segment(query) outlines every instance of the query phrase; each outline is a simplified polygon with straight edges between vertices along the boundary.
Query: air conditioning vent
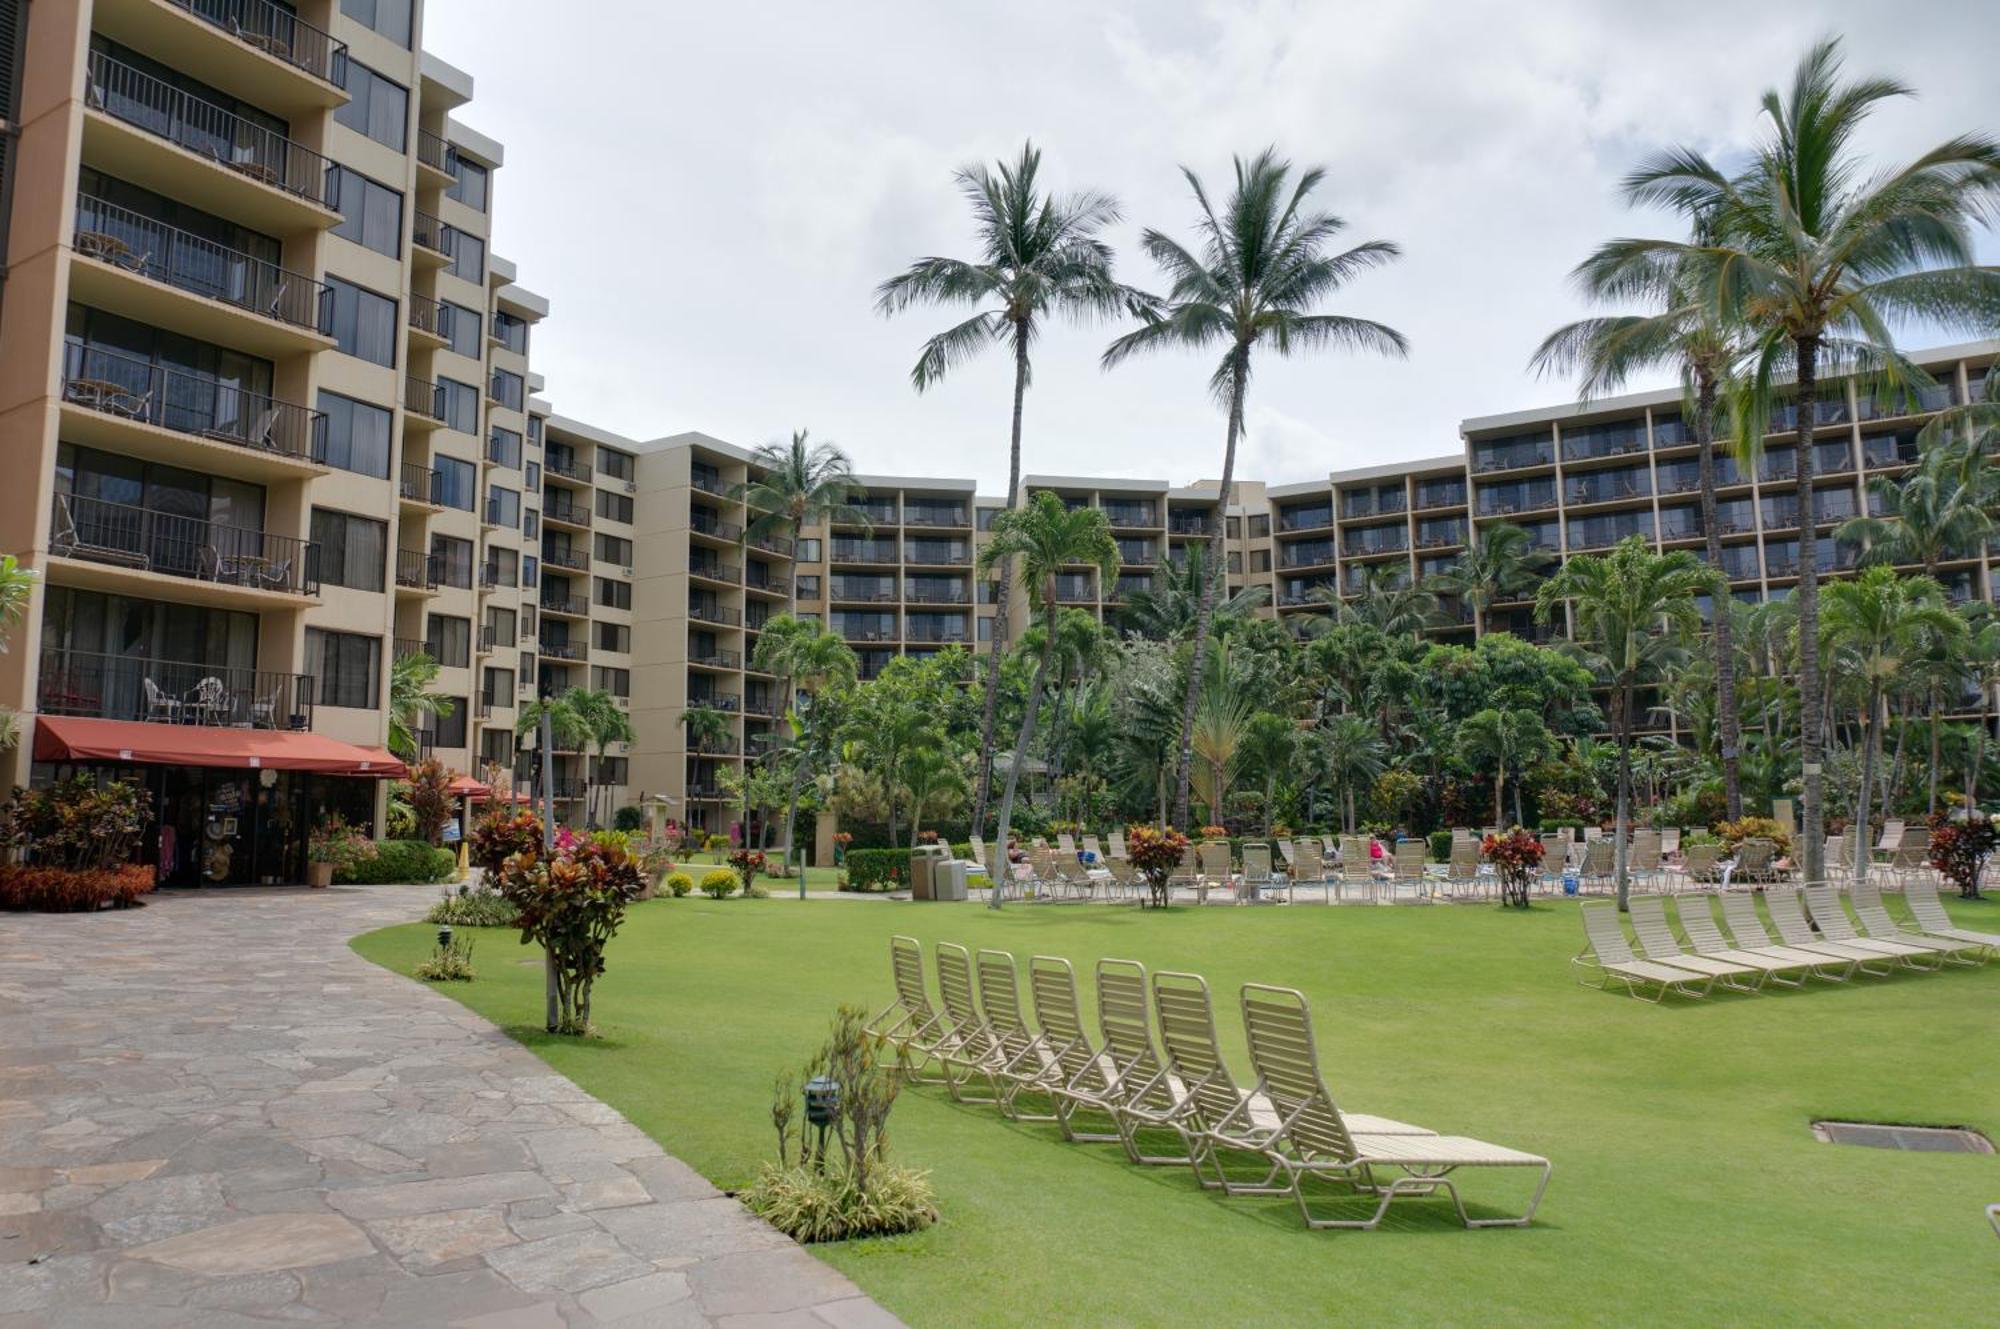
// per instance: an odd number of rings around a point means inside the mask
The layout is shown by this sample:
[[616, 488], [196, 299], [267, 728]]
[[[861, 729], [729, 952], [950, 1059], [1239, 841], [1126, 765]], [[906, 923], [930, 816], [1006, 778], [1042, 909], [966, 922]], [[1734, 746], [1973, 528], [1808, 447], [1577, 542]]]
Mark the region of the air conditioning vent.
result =
[[635, 577], [635, 571], [633, 567], [629, 566], [622, 567], [622, 574], [629, 579]]
[[628, 480], [623, 483], [626, 493], [637, 493], [637, 488], [636, 481], [632, 480]]

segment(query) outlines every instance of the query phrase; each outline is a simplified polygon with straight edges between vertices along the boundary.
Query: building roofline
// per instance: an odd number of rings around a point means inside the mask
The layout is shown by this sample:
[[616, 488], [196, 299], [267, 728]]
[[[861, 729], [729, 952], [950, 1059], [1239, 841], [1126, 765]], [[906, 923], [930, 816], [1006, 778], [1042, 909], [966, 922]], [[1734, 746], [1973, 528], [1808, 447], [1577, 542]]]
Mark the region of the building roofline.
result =
[[494, 168], [504, 167], [505, 148], [500, 142], [447, 116], [444, 136], [449, 143]]
[[856, 483], [872, 488], [886, 488], [932, 490], [971, 494], [977, 490], [975, 480], [953, 477], [918, 477], [864, 474], [857, 474], [852, 477]]
[[722, 453], [736, 460], [747, 462], [753, 460], [753, 453], [749, 450], [699, 431], [686, 431], [665, 436], [626, 445], [635, 447], [640, 453], [648, 453], [668, 451], [678, 447], [697, 446]]
[[1169, 482], [1153, 480], [1111, 477], [1093, 477], [1050, 475], [1027, 475], [1022, 477], [1022, 486], [1049, 489], [1079, 489], [1121, 491], [1145, 493], [1166, 493], [1169, 489]]
[[514, 283], [509, 283], [497, 289], [495, 296], [498, 303], [526, 313], [535, 320], [547, 317], [550, 311], [550, 303], [546, 297]]
[[455, 100], [453, 105], [461, 105], [473, 99], [475, 84], [471, 74], [445, 61], [428, 50], [421, 50], [419, 62], [419, 74], [422, 79], [436, 86], [442, 93]]
[[574, 435], [594, 444], [602, 444], [622, 450], [635, 452], [643, 450], [644, 445], [607, 429], [558, 414], [550, 414], [545, 421], [545, 430]]
[[1418, 458], [1338, 471], [1330, 475], [1329, 482], [1334, 485], [1378, 479], [1399, 475], [1412, 475], [1428, 471], [1452, 471], [1462, 473], [1466, 465], [1465, 455], [1461, 452], [1425, 458]]

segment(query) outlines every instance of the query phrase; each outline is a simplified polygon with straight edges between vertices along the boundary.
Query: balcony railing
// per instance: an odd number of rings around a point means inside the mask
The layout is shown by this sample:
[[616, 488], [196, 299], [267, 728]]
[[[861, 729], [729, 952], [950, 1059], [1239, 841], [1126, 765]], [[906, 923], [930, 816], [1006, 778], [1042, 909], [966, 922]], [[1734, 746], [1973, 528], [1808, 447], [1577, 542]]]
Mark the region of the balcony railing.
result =
[[587, 550], [556, 548], [545, 546], [543, 553], [543, 563], [549, 567], [575, 571], [589, 571], [591, 564], [590, 556]]
[[322, 333], [330, 326], [331, 288], [319, 281], [89, 195], [79, 195], [74, 233], [74, 250], [111, 266], [299, 328]]
[[54, 503], [51, 552], [61, 556], [219, 584], [297, 595], [314, 595], [319, 589], [318, 546], [310, 541], [71, 494], [57, 494]]
[[790, 538], [773, 535], [754, 537], [748, 540], [749, 547], [787, 558], [794, 556], [795, 544]]
[[573, 525], [587, 527], [591, 526], [591, 510], [586, 506], [554, 500], [553, 496], [545, 496], [543, 504], [543, 520], [548, 521], [558, 521]]
[[738, 583], [740, 579], [741, 569], [736, 565], [707, 560], [698, 560], [691, 563], [689, 569], [690, 575], [714, 581], [726, 582], [733, 585]]
[[705, 652], [690, 652], [689, 663], [724, 669], [736, 669], [742, 667], [742, 657], [739, 651], [712, 649]]
[[917, 583], [911, 583], [905, 587], [904, 600], [913, 603], [963, 604], [969, 603], [970, 597], [967, 588], [961, 584], [931, 586]]
[[1211, 518], [1206, 514], [1171, 514], [1169, 520], [1168, 529], [1171, 534], [1190, 536], [1209, 535], [1211, 527]]
[[745, 701], [742, 708], [745, 714], [769, 718], [778, 718], [784, 711], [776, 698], [771, 696], [752, 696]]
[[892, 642], [898, 640], [898, 629], [893, 617], [852, 622], [841, 620], [837, 615], [834, 630], [844, 640], [852, 642]]
[[545, 658], [567, 661], [578, 662], [586, 660], [588, 652], [586, 642], [579, 640], [552, 641], [545, 638], [540, 641], [540, 652]]
[[325, 456], [326, 418], [324, 413], [208, 377], [162, 366], [141, 358], [71, 340], [64, 347], [63, 400], [106, 414], [302, 461], [319, 461]]
[[544, 591], [539, 600], [540, 607], [545, 611], [558, 613], [576, 617], [588, 617], [589, 603], [585, 598]]
[[36, 706], [44, 714], [213, 726], [305, 730], [311, 727], [316, 680], [310, 676], [199, 663], [150, 660], [128, 654], [105, 654], [57, 649], [42, 652]]
[[443, 422], [445, 418], [441, 385], [414, 375], [407, 375], [405, 382], [405, 410], [438, 422]]
[[687, 705], [694, 709], [710, 709], [730, 714], [737, 714], [742, 708], [742, 698], [735, 693], [711, 691], [690, 694]]
[[1337, 557], [1331, 544], [1323, 542], [1302, 542], [1282, 547], [1278, 564], [1284, 568], [1292, 568], [1333, 565]]
[[831, 546], [831, 561], [870, 564], [897, 564], [901, 553], [893, 542], [877, 542], [835, 539]]
[[1553, 442], [1538, 442], [1531, 445], [1517, 445], [1506, 447], [1481, 449], [1475, 445], [1472, 470], [1476, 473], [1485, 473], [1553, 464]]
[[172, 4], [239, 39], [243, 43], [333, 85], [344, 85], [347, 47], [326, 32], [298, 18], [289, 8], [266, 0], [168, 0]]
[[551, 456], [544, 459], [544, 470], [546, 474], [585, 484], [591, 483], [592, 478], [588, 468], [573, 460], [561, 460]]
[[397, 549], [395, 561], [395, 580], [397, 586], [410, 589], [436, 590], [440, 578], [440, 561], [437, 557], [418, 550]]
[[926, 565], [948, 565], [970, 563], [972, 556], [970, 545], [952, 544], [941, 545], [928, 542], [908, 542], [904, 552], [904, 561], [911, 564]]
[[399, 496], [404, 500], [427, 504], [437, 504], [436, 488], [437, 484], [437, 471], [408, 461], [400, 464], [399, 481]]
[[737, 609], [725, 606], [705, 604], [699, 601], [690, 603], [687, 614], [691, 619], [730, 626], [739, 626], [742, 620], [741, 612]]
[[451, 144], [440, 135], [420, 128], [418, 132], [417, 156], [420, 163], [445, 174], [456, 174], [456, 153]]
[[829, 597], [832, 601], [851, 603], [891, 603], [897, 598], [893, 582], [834, 578], [830, 584]]
[[1467, 498], [1467, 492], [1462, 484], [1429, 485], [1420, 484], [1417, 489], [1416, 505], [1419, 511], [1445, 507], [1463, 507]]
[[111, 116], [178, 145], [248, 177], [329, 209], [333, 208], [331, 164], [322, 155], [274, 131], [252, 123], [98, 50], [89, 54], [85, 94], [89, 105]]
[[766, 575], [760, 578], [754, 575], [744, 583], [747, 589], [775, 595], [786, 596], [790, 594], [791, 580], [785, 577]]
[[912, 504], [905, 507], [904, 524], [911, 526], [938, 527], [965, 527], [971, 524], [968, 510], [962, 507], [931, 507]]
[[411, 291], [408, 295], [407, 325], [413, 330], [426, 333], [441, 340], [449, 341], [451, 334], [450, 330], [451, 312], [449, 307], [436, 299]]
[[415, 655], [432, 656], [428, 643], [420, 639], [401, 637], [394, 637], [392, 640], [393, 658]]
[[946, 623], [928, 623], [916, 618], [911, 618], [905, 623], [904, 640], [915, 642], [940, 643], [963, 643], [969, 640], [969, 634], [962, 620]]
[[1282, 532], [1293, 532], [1324, 529], [1333, 525], [1333, 513], [1330, 507], [1281, 511], [1278, 528]]
[[457, 231], [434, 215], [420, 210], [413, 213], [413, 243], [419, 247], [448, 258], [455, 256]]
[[719, 476], [697, 471], [692, 473], [690, 482], [693, 488], [702, 492], [725, 498], [730, 496], [731, 486]]
[[1151, 528], [1157, 526], [1154, 511], [1147, 507], [1123, 507], [1106, 503], [1102, 508], [1108, 524], [1114, 528]]
[[1061, 603], [1085, 603], [1094, 601], [1096, 597], [1094, 581], [1088, 577], [1057, 576], [1054, 580], [1054, 598]]
[[705, 513], [696, 512], [690, 515], [690, 529], [698, 533], [714, 538], [726, 541], [737, 541], [743, 536], [743, 528], [740, 524], [721, 520]]

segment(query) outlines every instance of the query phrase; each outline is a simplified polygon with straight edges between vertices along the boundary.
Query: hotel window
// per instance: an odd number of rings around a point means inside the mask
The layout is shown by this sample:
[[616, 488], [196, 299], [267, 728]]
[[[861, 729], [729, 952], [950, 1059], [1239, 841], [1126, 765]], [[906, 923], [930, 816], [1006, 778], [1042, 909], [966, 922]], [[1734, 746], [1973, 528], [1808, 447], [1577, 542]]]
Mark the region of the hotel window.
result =
[[521, 557], [521, 580], [520, 584], [522, 588], [532, 589], [538, 585], [538, 575], [539, 561], [536, 556], [524, 554]]
[[540, 462], [528, 461], [524, 464], [524, 480], [526, 488], [531, 494], [539, 493], [542, 487], [542, 468]]
[[344, 86], [350, 100], [333, 112], [335, 121], [399, 152], [405, 151], [407, 143], [408, 90], [349, 56], [345, 63], [346, 72]]
[[597, 666], [592, 669], [594, 677], [594, 686], [620, 697], [630, 697], [630, 671], [623, 668]]
[[426, 651], [442, 667], [463, 668], [469, 666], [471, 637], [469, 618], [432, 614], [427, 619]]
[[318, 409], [327, 416], [325, 462], [330, 466], [360, 474], [386, 479], [389, 472], [393, 413], [381, 407], [322, 390], [317, 397]]
[[435, 454], [431, 460], [435, 473], [432, 493], [434, 501], [443, 506], [469, 511], [474, 510], [476, 499], [476, 469], [470, 462]]
[[[495, 426], [489, 429], [488, 460], [498, 465], [511, 468], [520, 468], [522, 439], [517, 431]], [[537, 483], [538, 477], [530, 474], [526, 481], [531, 488]]]
[[797, 594], [802, 599], [817, 599], [821, 592], [821, 579], [819, 575], [813, 574], [795, 578]]
[[386, 584], [386, 522], [314, 506], [310, 518], [311, 540], [319, 546], [319, 576], [324, 585], [382, 593]]
[[604, 622], [595, 623], [597, 649], [628, 654], [631, 647], [631, 628], [626, 625]]
[[599, 473], [621, 480], [632, 480], [635, 475], [635, 461], [634, 456], [601, 446], [596, 449], [597, 469]]
[[475, 436], [478, 432], [479, 406], [479, 393], [475, 387], [447, 378], [439, 378], [438, 383], [442, 417], [447, 427]]
[[487, 518], [488, 524], [517, 529], [520, 523], [521, 497], [519, 491], [495, 485], [489, 486]]
[[494, 649], [514, 648], [518, 642], [517, 615], [513, 610], [494, 607], [487, 610], [486, 626], [493, 639]]
[[405, 48], [411, 47], [413, 0], [340, 0], [341, 13]]
[[511, 706], [515, 693], [515, 671], [487, 666], [483, 671], [482, 691], [490, 706]]
[[403, 197], [401, 193], [344, 166], [336, 164], [332, 168], [334, 205], [344, 220], [332, 229], [333, 234], [392, 258], [400, 257], [401, 251]]
[[454, 275], [475, 283], [483, 282], [485, 267], [485, 241], [462, 230], [455, 230], [455, 240], [449, 269]]
[[539, 514], [537, 510], [531, 508], [524, 511], [522, 522], [522, 532], [525, 537], [532, 539], [538, 535], [540, 530]]
[[373, 710], [378, 705], [381, 641], [375, 637], [308, 628], [305, 632], [305, 668], [318, 678], [317, 705]]
[[520, 554], [516, 550], [497, 546], [488, 548], [486, 555], [486, 567], [493, 572], [493, 580], [500, 586], [514, 587], [519, 581]]
[[389, 367], [395, 366], [397, 301], [329, 275], [326, 282], [332, 292], [332, 325], [330, 329], [338, 350], [355, 357]]
[[601, 606], [619, 609], [630, 610], [632, 603], [632, 588], [629, 582], [598, 576], [595, 580], [596, 603]]
[[995, 619], [991, 616], [980, 616], [977, 620], [977, 626], [976, 630], [977, 640], [981, 642], [991, 642]]
[[528, 321], [504, 311], [496, 311], [493, 316], [493, 336], [504, 348], [525, 356], [528, 351]]
[[995, 507], [979, 507], [976, 514], [977, 529], [981, 531], [991, 531], [994, 519], [1002, 509]]
[[[628, 766], [629, 759], [624, 757], [600, 757], [593, 760], [594, 769], [593, 782], [606, 785], [621, 786], [629, 783]], [[630, 694], [613, 689], [614, 695], [625, 696]]]
[[495, 369], [492, 373], [490, 383], [490, 395], [503, 406], [516, 411], [523, 409], [525, 398], [525, 381], [521, 375], [502, 369]]
[[1268, 537], [1271, 532], [1270, 516], [1261, 514], [1251, 516], [1249, 532], [1252, 538], [1261, 538]]
[[470, 589], [472, 582], [473, 547], [471, 541], [434, 533], [431, 544], [431, 554], [438, 563], [440, 584], [462, 589]]
[[[513, 762], [512, 735], [505, 729], [484, 728], [480, 736], [480, 757], [482, 764], [489, 763], [507, 766]], [[513, 698], [511, 693], [506, 699], [494, 698], [493, 704], [500, 706], [513, 706]]]
[[633, 541], [601, 533], [596, 536], [597, 542], [596, 556], [599, 560], [629, 567], [633, 561]]
[[445, 316], [444, 323], [450, 348], [454, 353], [478, 361], [482, 357], [481, 334], [482, 317], [476, 310], [450, 302], [442, 302]]
[[797, 541], [796, 558], [797, 563], [816, 563], [822, 561], [822, 541], [818, 538], [804, 538]]
[[449, 714], [445, 713], [446, 708], [442, 707], [432, 718], [435, 736], [434, 742], [437, 747], [448, 749], [464, 748], [468, 738], [468, 698], [462, 697], [447, 698]]
[[455, 181], [446, 191], [447, 196], [479, 212], [486, 212], [488, 204], [489, 168], [469, 160], [461, 153], [455, 155]]
[[598, 516], [628, 524], [632, 523], [634, 516], [634, 502], [632, 496], [612, 493], [601, 489], [596, 491], [597, 498], [596, 509]]

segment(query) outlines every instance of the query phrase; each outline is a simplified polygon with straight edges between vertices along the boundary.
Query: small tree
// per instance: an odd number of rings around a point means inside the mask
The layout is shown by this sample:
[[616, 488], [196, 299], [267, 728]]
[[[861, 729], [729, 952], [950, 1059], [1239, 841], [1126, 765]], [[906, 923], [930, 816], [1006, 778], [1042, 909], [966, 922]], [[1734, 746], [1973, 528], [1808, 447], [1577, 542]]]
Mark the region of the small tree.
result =
[[434, 845], [439, 844], [444, 826], [452, 818], [455, 799], [450, 790], [453, 775], [437, 758], [427, 758], [411, 769], [407, 782], [408, 797], [414, 828], [414, 837]]
[[496, 882], [506, 860], [517, 854], [539, 852], [544, 842], [544, 826], [541, 818], [531, 810], [512, 806], [494, 805], [472, 830], [468, 850], [470, 864], [483, 870], [489, 884]]
[[1983, 899], [1979, 887], [1984, 864], [2000, 844], [2000, 836], [1991, 820], [1976, 809], [1969, 809], [1961, 820], [1941, 814], [1931, 818], [1930, 860], [1932, 864], [1958, 887], [1963, 899]]
[[508, 858], [500, 873], [500, 893], [518, 910], [522, 944], [540, 943], [553, 965], [558, 1003], [557, 1022], [548, 1032], [575, 1035], [590, 1033], [591, 996], [595, 978], [605, 972], [604, 949], [622, 922], [627, 907], [640, 896], [646, 882], [638, 860], [624, 847], [584, 840], [545, 859], [533, 851]]
[[82, 773], [39, 790], [16, 788], [7, 807], [0, 814], [0, 842], [25, 851], [34, 864], [77, 870], [108, 869], [127, 863], [149, 820], [142, 792], [135, 786], [112, 780], [99, 785], [92, 774]]
[[1165, 907], [1169, 901], [1169, 884], [1173, 872], [1183, 861], [1190, 844], [1188, 837], [1175, 829], [1158, 829], [1149, 825], [1135, 824], [1127, 830], [1127, 848], [1128, 860], [1147, 882], [1150, 904], [1154, 907]]
[[1529, 891], [1542, 863], [1545, 850], [1540, 840], [1518, 827], [1502, 834], [1489, 834], [1483, 838], [1481, 848], [1483, 857], [1493, 865], [1501, 883], [1503, 905], [1527, 908], [1529, 901]]

